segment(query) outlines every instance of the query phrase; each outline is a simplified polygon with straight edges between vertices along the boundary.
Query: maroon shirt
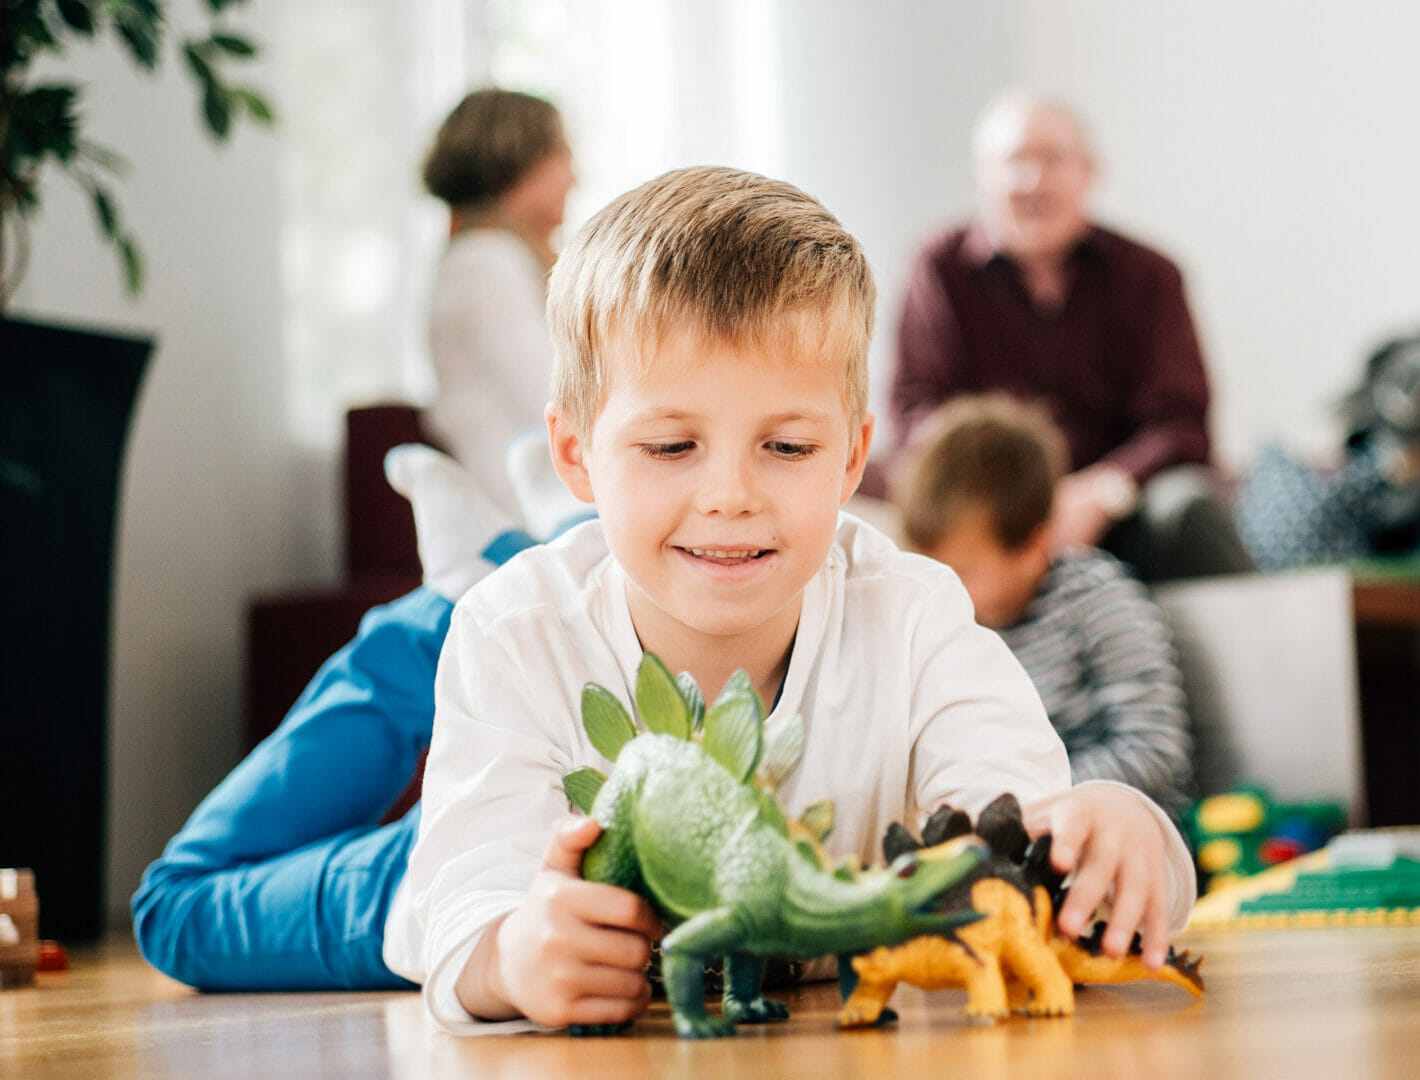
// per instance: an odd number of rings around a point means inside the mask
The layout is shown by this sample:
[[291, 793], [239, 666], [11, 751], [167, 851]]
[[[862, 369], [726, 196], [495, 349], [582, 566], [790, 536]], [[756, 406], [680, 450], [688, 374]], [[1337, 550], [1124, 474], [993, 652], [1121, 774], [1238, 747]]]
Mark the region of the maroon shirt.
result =
[[1061, 311], [1043, 315], [1032, 306], [1015, 264], [993, 251], [979, 225], [951, 230], [928, 245], [920, 255], [908, 285], [891, 391], [896, 452], [902, 448], [914, 425], [950, 396], [999, 390], [1047, 406], [1066, 438], [1075, 470], [1105, 458], [1143, 482], [1163, 467], [1180, 463], [1207, 463], [1210, 452], [1207, 419], [1209, 388], [1179, 269], [1164, 256], [1108, 230], [1093, 227], [1068, 259], [1068, 297]]

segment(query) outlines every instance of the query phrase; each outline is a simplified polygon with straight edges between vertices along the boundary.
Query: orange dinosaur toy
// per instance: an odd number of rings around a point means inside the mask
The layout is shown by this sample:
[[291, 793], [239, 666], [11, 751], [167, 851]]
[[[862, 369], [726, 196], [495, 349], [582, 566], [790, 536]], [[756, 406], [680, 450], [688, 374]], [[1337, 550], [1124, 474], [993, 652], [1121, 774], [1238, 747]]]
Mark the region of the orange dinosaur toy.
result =
[[[1036, 1016], [1064, 1016], [1074, 1013], [1074, 985], [1156, 979], [1174, 983], [1195, 996], [1202, 995], [1201, 960], [1169, 951], [1164, 967], [1156, 971], [1143, 966], [1136, 940], [1130, 954], [1116, 959], [1101, 952], [1103, 924], [1077, 943], [1057, 934], [1053, 914], [1061, 898], [1060, 877], [1049, 865], [1049, 836], [1031, 844], [1023, 826], [1018, 801], [1008, 793], [993, 801], [980, 815], [975, 833], [991, 847], [992, 856], [949, 892], [943, 903], [977, 910], [983, 917], [946, 935], [921, 936], [894, 947], [882, 947], [851, 959], [858, 982], [838, 1013], [838, 1027], [865, 1027], [893, 1014], [884, 1008], [901, 981], [927, 990], [966, 988], [968, 1018], [1000, 1019], [1014, 1011]], [[928, 820], [921, 844], [899, 825], [893, 825], [883, 843], [889, 861], [904, 850], [919, 850], [922, 860], [948, 855], [968, 839], [972, 825], [966, 814], [945, 806]]]

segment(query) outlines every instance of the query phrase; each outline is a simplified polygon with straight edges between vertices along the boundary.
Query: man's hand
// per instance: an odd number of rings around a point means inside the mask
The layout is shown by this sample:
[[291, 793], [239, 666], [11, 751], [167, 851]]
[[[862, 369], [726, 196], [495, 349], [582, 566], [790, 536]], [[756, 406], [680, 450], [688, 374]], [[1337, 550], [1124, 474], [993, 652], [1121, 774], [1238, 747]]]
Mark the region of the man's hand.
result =
[[1142, 933], [1143, 963], [1154, 970], [1162, 967], [1168, 948], [1169, 876], [1165, 859], [1165, 837], [1158, 821], [1137, 792], [1110, 784], [1087, 784], [1023, 807], [1023, 821], [1031, 837], [1051, 833], [1051, 863], [1059, 873], [1075, 872], [1066, 901], [1057, 915], [1058, 930], [1070, 938], [1079, 936], [1103, 900], [1109, 900], [1111, 910], [1103, 943], [1105, 953], [1117, 957], [1127, 954], [1136, 930]]
[[661, 923], [645, 900], [630, 891], [580, 879], [582, 856], [600, 834], [600, 825], [592, 818], [570, 817], [558, 823], [524, 904], [488, 930], [468, 960], [455, 988], [459, 1001], [471, 1015], [490, 1020], [523, 1016], [545, 1026], [620, 1024], [642, 1014], [650, 1001], [650, 989], [645, 974], [653, 943], [662, 933]]
[[1121, 469], [1108, 464], [1098, 464], [1063, 477], [1056, 483], [1051, 523], [1054, 543], [1064, 546], [1096, 546], [1109, 528], [1132, 512], [1137, 502], [1138, 489], [1131, 477]]

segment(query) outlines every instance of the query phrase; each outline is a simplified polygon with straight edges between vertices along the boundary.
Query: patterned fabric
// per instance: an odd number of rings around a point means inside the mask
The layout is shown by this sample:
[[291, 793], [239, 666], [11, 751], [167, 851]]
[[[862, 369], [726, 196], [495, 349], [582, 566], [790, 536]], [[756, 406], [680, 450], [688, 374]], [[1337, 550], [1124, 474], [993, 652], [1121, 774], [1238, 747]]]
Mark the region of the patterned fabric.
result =
[[1146, 590], [1116, 558], [1092, 548], [1061, 551], [1022, 621], [1001, 634], [1029, 674], [1069, 754], [1073, 781], [1104, 779], [1121, 781], [1142, 790], [1176, 819], [1192, 798], [1192, 743], [1181, 678], [1167, 621]]
[[1325, 473], [1303, 462], [1276, 445], [1263, 446], [1245, 474], [1238, 495], [1236, 522], [1239, 535], [1260, 570], [1275, 570], [1341, 561], [1365, 556], [1371, 549], [1370, 533], [1383, 516], [1389, 489], [1375, 456], [1364, 450], [1349, 453], [1341, 469]]

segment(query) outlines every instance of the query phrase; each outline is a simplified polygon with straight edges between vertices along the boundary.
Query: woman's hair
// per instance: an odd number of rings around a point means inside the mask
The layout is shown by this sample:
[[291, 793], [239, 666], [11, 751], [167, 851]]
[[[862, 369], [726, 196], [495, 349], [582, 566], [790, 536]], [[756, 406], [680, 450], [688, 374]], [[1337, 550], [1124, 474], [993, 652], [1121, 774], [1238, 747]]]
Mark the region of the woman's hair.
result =
[[425, 159], [422, 175], [426, 190], [452, 207], [478, 207], [491, 203], [511, 187], [531, 166], [566, 143], [559, 113], [550, 102], [528, 94], [487, 87], [468, 94], [444, 120]]

